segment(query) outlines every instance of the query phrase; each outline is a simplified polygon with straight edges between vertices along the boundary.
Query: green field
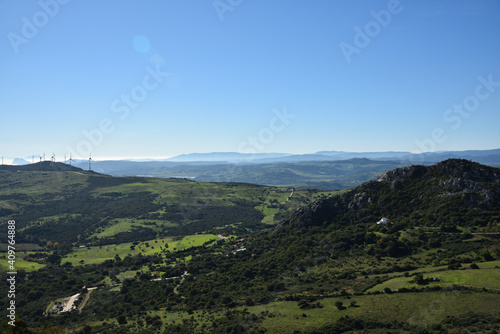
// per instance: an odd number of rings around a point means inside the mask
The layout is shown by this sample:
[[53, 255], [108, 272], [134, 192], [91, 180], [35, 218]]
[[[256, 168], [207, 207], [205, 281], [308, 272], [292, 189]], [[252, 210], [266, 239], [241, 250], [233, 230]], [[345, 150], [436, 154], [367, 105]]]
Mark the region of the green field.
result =
[[110, 237], [122, 232], [129, 232], [138, 227], [146, 227], [155, 231], [160, 231], [162, 227], [172, 227], [178, 225], [161, 220], [152, 220], [120, 218], [117, 218], [110, 224], [103, 228], [98, 228], [96, 232], [93, 236], [99, 238]]
[[[242, 307], [236, 309], [258, 315], [262, 321], [260, 327], [266, 328], [268, 333], [292, 333], [297, 330], [302, 331], [309, 330], [333, 323], [345, 316], [386, 322], [399, 321], [421, 328], [427, 328], [440, 323], [449, 316], [461, 316], [468, 313], [472, 310], [486, 314], [494, 312], [498, 309], [498, 295], [493, 293], [454, 292], [436, 292], [372, 295], [319, 299], [322, 308], [301, 309], [296, 301], [282, 301], [261, 305]], [[162, 318], [163, 326], [180, 323], [185, 319], [195, 319], [198, 325], [197, 330], [202, 332], [202, 326], [225, 317], [225, 310], [211, 313], [196, 311], [191, 314], [184, 312], [166, 312], [162, 310], [155, 312], [149, 312], [150, 316], [157, 315]], [[343, 308], [339, 310], [334, 304], [340, 300], [343, 304]], [[355, 306], [350, 306], [351, 302], [355, 302]]]
[[[429, 292], [425, 293], [412, 293], [385, 295], [373, 295], [355, 296], [350, 299], [338, 298], [331, 298], [319, 300], [323, 307], [314, 309], [306, 310], [301, 309], [297, 306], [297, 302], [288, 301], [278, 302], [258, 306], [248, 307], [249, 312], [257, 314], [264, 312], [270, 312], [274, 316], [265, 318], [261, 326], [268, 329], [270, 333], [292, 333], [296, 330], [302, 330], [335, 322], [342, 316], [348, 316], [375, 319], [381, 321], [390, 321], [395, 320], [408, 323], [421, 327], [426, 327], [440, 322], [447, 316], [459, 316], [472, 310], [481, 310], [485, 313], [492, 312], [498, 309], [498, 294], [492, 294], [448, 292]], [[339, 300], [343, 302], [345, 309], [341, 310], [337, 309], [334, 304]], [[349, 307], [351, 301], [355, 301], [358, 307]]]
[[[28, 272], [33, 271], [35, 271], [45, 267], [47, 265], [45, 264], [40, 264], [36, 262], [27, 261], [23, 259], [24, 256], [28, 254], [29, 253], [23, 252], [16, 252], [15, 257], [16, 255], [15, 264], [14, 262], [15, 270], [22, 269], [23, 269]], [[3, 270], [7, 271], [11, 271], [9, 268], [10, 264], [8, 262], [7, 253], [0, 253], [0, 266]]]
[[197, 235], [185, 236], [174, 248], [173, 246], [173, 250], [183, 250], [191, 247], [195, 247], [202, 246], [204, 243], [217, 240], [219, 239], [218, 237], [212, 234], [200, 234], [202, 235]]
[[[117, 254], [121, 259], [129, 255], [134, 256], [139, 254], [148, 255], [158, 254], [164, 251], [170, 251], [170, 252], [187, 249], [187, 248], [200, 246], [209, 241], [214, 241], [220, 239], [212, 234], [201, 234], [199, 235], [184, 236], [181, 240], [177, 241], [170, 237], [166, 238], [161, 238], [137, 243], [135, 247], [132, 243], [86, 247], [77, 249], [62, 259], [61, 264], [70, 262], [74, 265], [85, 264], [98, 264], [110, 259], [114, 259]], [[131, 246], [134, 246], [132, 251]]]
[[483, 288], [495, 290], [500, 290], [500, 261], [490, 261], [492, 262], [478, 263], [479, 269], [468, 269], [469, 265], [465, 264], [462, 266], [466, 269], [454, 270], [445, 270], [446, 267], [424, 268], [409, 272], [414, 273], [419, 272], [423, 274], [424, 279], [431, 279], [436, 278], [436, 281], [431, 281], [427, 284], [423, 285], [419, 285], [413, 282], [413, 276], [404, 277], [400, 275], [375, 286], [366, 292], [373, 292], [382, 291], [386, 288], [396, 291], [402, 288], [421, 288], [427, 286], [439, 286], [443, 287], [457, 285], [478, 288]]

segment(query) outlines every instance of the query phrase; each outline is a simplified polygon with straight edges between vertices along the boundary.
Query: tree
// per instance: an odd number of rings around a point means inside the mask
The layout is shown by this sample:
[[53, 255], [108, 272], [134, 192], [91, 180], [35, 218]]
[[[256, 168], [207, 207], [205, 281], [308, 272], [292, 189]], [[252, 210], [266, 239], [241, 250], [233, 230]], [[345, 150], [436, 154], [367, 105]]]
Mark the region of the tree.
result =
[[124, 315], [120, 315], [117, 320], [119, 324], [123, 325], [126, 324], [127, 324], [127, 320], [125, 316]]
[[345, 307], [343, 307], [343, 302], [341, 301], [337, 301], [336, 300], [335, 305], [339, 310], [341, 310]]
[[52, 254], [47, 257], [47, 262], [54, 264], [60, 264], [61, 260], [61, 256], [57, 254]]
[[234, 305], [232, 298], [228, 296], [226, 296], [222, 299], [222, 303], [227, 306], [229, 307], [233, 307]]
[[419, 273], [417, 274], [416, 274], [413, 280], [413, 282], [417, 284], [422, 285], [426, 283], [426, 281], [423, 277], [423, 274]]
[[140, 280], [143, 281], [145, 281], [151, 279], [151, 277], [149, 273], [142, 273], [140, 276]]

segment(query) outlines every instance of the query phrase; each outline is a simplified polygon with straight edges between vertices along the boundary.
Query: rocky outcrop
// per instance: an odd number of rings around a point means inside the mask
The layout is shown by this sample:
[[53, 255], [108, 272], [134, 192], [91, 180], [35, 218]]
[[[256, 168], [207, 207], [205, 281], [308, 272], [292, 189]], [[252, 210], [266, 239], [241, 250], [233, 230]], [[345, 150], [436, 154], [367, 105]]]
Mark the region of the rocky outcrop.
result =
[[459, 194], [467, 192], [479, 192], [484, 190], [485, 188], [484, 186], [474, 181], [467, 179], [451, 177], [451, 178], [445, 181], [440, 181], [437, 187], [444, 191], [443, 195], [452, 195]]
[[348, 207], [348, 209], [353, 210], [360, 210], [364, 209], [367, 205], [371, 204], [372, 202], [371, 198], [368, 196], [366, 192], [360, 192], [362, 193], [357, 193], [355, 194], [353, 199], [349, 202]]
[[417, 165], [413, 166], [408, 166], [396, 169], [392, 171], [387, 172], [381, 175], [377, 180], [379, 182], [391, 182], [400, 179], [413, 179], [418, 178], [425, 174], [428, 170], [428, 167]]
[[292, 223], [298, 228], [309, 226], [326, 221], [328, 221], [346, 207], [348, 204], [344, 195], [339, 196], [330, 196], [327, 198], [318, 200], [306, 206], [296, 210], [290, 217], [282, 222], [278, 227], [279, 228]]
[[466, 197], [468, 205], [481, 206], [483, 205], [488, 206], [492, 206], [498, 203], [498, 195], [494, 192], [488, 189], [483, 185], [477, 182], [467, 179], [451, 177], [451, 178], [445, 181], [440, 181], [437, 187], [437, 189], [441, 196], [452, 196], [468, 194]]
[[450, 159], [428, 167], [432, 170], [440, 172], [444, 175], [448, 175], [452, 177], [457, 178], [465, 179], [474, 181], [489, 182], [500, 183], [500, 174], [497, 169], [477, 163], [466, 160], [460, 159]]
[[466, 160], [462, 159], [449, 159], [431, 166], [423, 166], [419, 165], [402, 167], [382, 174], [377, 180], [379, 182], [391, 182], [403, 179], [415, 179], [423, 176], [427, 173], [430, 177], [441, 176], [449, 176], [456, 179], [464, 179], [472, 181], [489, 182], [500, 183], [500, 174], [497, 169]]

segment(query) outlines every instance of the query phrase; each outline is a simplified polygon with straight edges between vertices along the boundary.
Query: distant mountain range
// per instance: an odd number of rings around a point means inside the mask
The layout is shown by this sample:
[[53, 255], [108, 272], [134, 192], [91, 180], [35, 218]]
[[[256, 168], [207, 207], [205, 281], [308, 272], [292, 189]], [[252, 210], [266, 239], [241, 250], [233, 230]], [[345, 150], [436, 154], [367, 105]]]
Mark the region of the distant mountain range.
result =
[[[411, 165], [430, 165], [444, 160], [453, 158], [464, 159], [492, 166], [500, 166], [500, 149], [488, 150], [450, 151], [415, 154], [408, 152], [360, 152], [322, 151], [310, 154], [264, 153], [251, 154], [231, 152], [197, 153], [179, 155], [168, 159], [142, 161], [122, 160], [92, 161], [92, 170], [99, 173], [115, 176], [139, 176], [177, 178], [184, 178], [197, 181], [216, 182], [240, 182], [301, 188], [342, 189], [354, 187], [364, 182], [372, 180], [382, 173], [395, 168]], [[74, 160], [71, 165], [85, 170], [89, 168], [88, 160]], [[30, 165], [26, 159], [15, 159], [14, 163]]]
[[[500, 149], [493, 149], [491, 150], [444, 151], [420, 153], [415, 153], [400, 151], [370, 152], [321, 151], [315, 153], [307, 154], [271, 153], [257, 153], [253, 154], [247, 153], [228, 152], [196, 153], [184, 154], [165, 159], [152, 159], [136, 160], [132, 159], [124, 160], [111, 160], [111, 162], [121, 163], [130, 162], [150, 163], [165, 162], [199, 163], [204, 162], [231, 163], [255, 163], [259, 164], [264, 163], [287, 162], [320, 161], [333, 161], [346, 160], [356, 158], [385, 161], [389, 160], [428, 164], [452, 158], [456, 158], [472, 160], [482, 163], [500, 165]], [[18, 165], [29, 164], [32, 157], [26, 157], [24, 158], [4, 158], [8, 164]], [[84, 164], [88, 161], [86, 160], [75, 160], [77, 164]], [[39, 157], [35, 156], [38, 163]]]
[[320, 161], [336, 161], [357, 158], [386, 161], [387, 160], [429, 164], [452, 158], [458, 158], [472, 160], [482, 163], [491, 164], [500, 164], [500, 149], [495, 149], [491, 150], [446, 151], [436, 152], [430, 152], [417, 154], [415, 153], [396, 151], [378, 152], [355, 152], [333, 151], [321, 151], [310, 154], [265, 153], [259, 153], [253, 154], [229, 152], [199, 153], [185, 154], [166, 159], [163, 161], [178, 162], [216, 162], [239, 163], [255, 163], [259, 164], [264, 163], [289, 162]]
[[269, 159], [282, 159], [291, 156], [291, 154], [283, 153], [263, 153], [251, 154], [232, 152], [215, 152], [213, 153], [198, 153], [184, 154], [167, 159], [165, 161], [180, 162], [201, 162], [199, 161], [211, 162], [215, 161], [220, 162], [252, 162], [256, 160]]
[[385, 161], [389, 160], [428, 164], [433, 163], [452, 158], [458, 158], [472, 160], [482, 163], [491, 164], [500, 164], [500, 149], [495, 149], [491, 150], [446, 151], [437, 152], [415, 153], [395, 151], [379, 152], [355, 152], [333, 151], [321, 151], [310, 154], [265, 153], [250, 154], [230, 152], [199, 153], [185, 154], [177, 156], [164, 160], [174, 162], [216, 162], [239, 163], [258, 163], [293, 162], [316, 161], [333, 161], [346, 160], [356, 158], [360, 158]]

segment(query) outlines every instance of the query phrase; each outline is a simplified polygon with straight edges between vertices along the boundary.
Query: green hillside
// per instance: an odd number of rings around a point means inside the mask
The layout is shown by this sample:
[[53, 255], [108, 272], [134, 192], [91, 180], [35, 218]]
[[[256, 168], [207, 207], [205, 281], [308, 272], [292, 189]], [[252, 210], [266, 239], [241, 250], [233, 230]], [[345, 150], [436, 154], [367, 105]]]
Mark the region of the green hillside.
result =
[[[76, 243], [80, 245], [98, 245], [148, 240], [163, 236], [180, 236], [201, 233], [216, 233], [243, 234], [261, 230], [278, 222], [293, 210], [309, 202], [317, 196], [331, 194], [336, 192], [297, 191], [287, 188], [279, 188], [237, 183], [201, 183], [180, 179], [164, 179], [133, 177], [118, 178], [81, 171], [72, 172], [30, 171], [0, 173], [0, 216], [2, 220], [0, 228], [6, 227], [6, 219], [16, 219], [18, 242], [38, 243], [42, 246], [48, 242], [64, 244], [68, 247]], [[3, 228], [0, 234], [3, 238], [7, 230]]]
[[[448, 160], [432, 166], [409, 166], [385, 173], [376, 180], [339, 194], [318, 194], [319, 198], [293, 211], [283, 212], [287, 217], [275, 226], [263, 223], [244, 231], [236, 229], [226, 216], [218, 217], [226, 226], [205, 225], [212, 230], [227, 228], [237, 236], [217, 233], [203, 235], [162, 237], [113, 245], [99, 245], [99, 240], [146, 222], [147, 218], [116, 217], [101, 230], [96, 228], [86, 237], [94, 246], [65, 252], [52, 246], [50, 259], [44, 269], [33, 271], [19, 278], [18, 315], [33, 334], [42, 326], [72, 333], [84, 332], [95, 333], [359, 333], [494, 333], [500, 330], [499, 236], [500, 230], [500, 170], [463, 160]], [[143, 212], [159, 212], [155, 225], [144, 225], [155, 231], [167, 210], [153, 205], [181, 205], [170, 192], [161, 192], [179, 182], [178, 194], [183, 201], [208, 198], [199, 193], [191, 199], [188, 186], [193, 182], [174, 180], [161, 182], [155, 179], [101, 179], [98, 188], [96, 176], [87, 176], [86, 191], [94, 200], [114, 196], [125, 201], [130, 194], [136, 201], [148, 196], [155, 197]], [[261, 190], [270, 189], [276, 200], [264, 205], [266, 211], [283, 202], [281, 189], [237, 184], [210, 184], [225, 194], [212, 199], [219, 209], [221, 201], [236, 204], [229, 191], [245, 195], [238, 203], [243, 207]], [[75, 311], [49, 316], [44, 314], [55, 301], [79, 292], [89, 300]], [[265, 219], [259, 205], [247, 207], [260, 212]], [[83, 286], [97, 288], [89, 292], [82, 290]], [[6, 307], [5, 301], [0, 301], [0, 307]], [[240, 225], [251, 226], [247, 220]], [[384, 216], [388, 220], [378, 224]]]

